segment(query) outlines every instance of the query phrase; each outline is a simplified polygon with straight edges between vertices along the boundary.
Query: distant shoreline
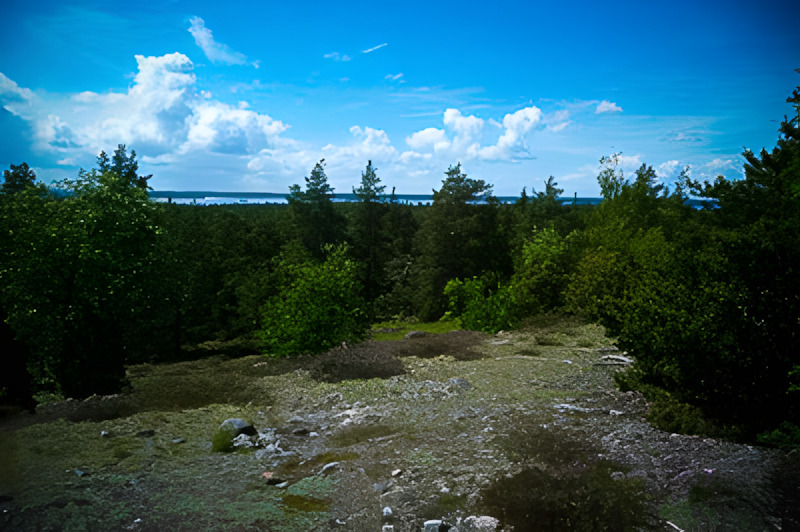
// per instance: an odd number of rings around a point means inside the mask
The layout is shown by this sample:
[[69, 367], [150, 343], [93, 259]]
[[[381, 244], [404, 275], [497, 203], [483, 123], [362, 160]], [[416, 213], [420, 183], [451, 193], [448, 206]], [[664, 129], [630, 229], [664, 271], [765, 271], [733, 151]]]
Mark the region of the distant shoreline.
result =
[[[288, 193], [253, 192], [186, 191], [150, 191], [149, 196], [157, 202], [170, 202], [178, 204], [217, 205], [244, 204], [287, 204]], [[397, 203], [417, 205], [425, 205], [433, 202], [433, 194], [395, 194], [394, 198]], [[565, 203], [575, 203], [581, 205], [598, 205], [603, 198], [585, 197], [559, 197], [558, 201]], [[332, 200], [336, 202], [355, 202], [359, 200], [354, 193], [332, 194]], [[515, 203], [521, 196], [498, 196], [497, 199], [502, 203]], [[380, 199], [387, 201], [393, 196], [389, 194], [383, 194]]]

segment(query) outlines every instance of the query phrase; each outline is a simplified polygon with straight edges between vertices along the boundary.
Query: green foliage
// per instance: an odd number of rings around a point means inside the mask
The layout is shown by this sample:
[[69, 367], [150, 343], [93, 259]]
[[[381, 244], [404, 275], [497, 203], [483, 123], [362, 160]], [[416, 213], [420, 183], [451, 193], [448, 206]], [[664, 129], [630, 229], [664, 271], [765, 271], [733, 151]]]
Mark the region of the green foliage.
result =
[[788, 450], [795, 450], [800, 449], [800, 427], [792, 422], [784, 421], [777, 429], [763, 433], [758, 436], [758, 441], [764, 444], [773, 446]]
[[13, 194], [21, 191], [33, 185], [36, 179], [36, 175], [34, 171], [30, 169], [27, 163], [24, 162], [17, 166], [11, 164], [9, 170], [4, 170], [4, 180], [2, 186], [2, 194]]
[[492, 333], [513, 328], [517, 325], [518, 321], [516, 302], [512, 285], [499, 283], [495, 274], [489, 274], [464, 280], [454, 279], [450, 280], [445, 287], [444, 294], [449, 300], [447, 316], [459, 317], [463, 326], [468, 329]]
[[294, 237], [298, 239], [315, 258], [320, 259], [324, 256], [326, 244], [338, 244], [344, 240], [345, 220], [343, 216], [335, 210], [332, 199], [334, 189], [328, 184], [324, 169], [325, 163], [323, 158], [317, 163], [309, 176], [305, 178], [306, 188], [303, 192], [298, 185], [291, 185], [288, 200], [291, 225]]
[[[797, 422], [800, 408], [795, 396], [785, 397], [793, 384], [790, 372], [797, 363], [798, 324], [800, 320], [800, 281], [795, 273], [800, 265], [800, 238], [795, 228], [800, 224], [800, 199], [794, 193], [800, 174], [800, 142], [796, 117], [783, 123], [777, 147], [770, 153], [763, 151], [758, 157], [746, 151], [745, 179], [729, 181], [719, 177], [713, 184], [693, 182], [685, 171], [679, 188], [669, 197], [653, 171], [644, 165], [637, 170], [634, 183], [624, 181], [608, 159], [598, 179], [607, 190], [606, 200], [592, 215], [582, 239], [585, 250], [565, 296], [570, 309], [601, 321], [635, 359], [639, 385], [655, 385], [668, 391], [671, 399], [654, 406], [654, 420], [661, 425], [692, 432], [713, 430], [691, 420], [701, 410], [705, 416], [745, 427], [752, 434], [777, 425], [783, 419]], [[714, 201], [713, 206], [699, 212], [685, 206], [682, 194], [687, 191]], [[797, 92], [788, 100], [800, 106]]]
[[621, 157], [621, 153], [617, 153], [610, 156], [603, 156], [600, 160], [601, 170], [598, 176], [598, 182], [600, 186], [602, 197], [607, 200], [613, 199], [620, 194], [626, 181], [624, 178], [624, 172], [619, 167]]
[[528, 316], [556, 309], [563, 305], [563, 291], [566, 284], [566, 279], [574, 262], [571, 251], [571, 243], [576, 237], [576, 233], [572, 233], [565, 238], [560, 236], [553, 228], [535, 229], [523, 245], [518, 259], [517, 259], [512, 283], [519, 308], [518, 313]]
[[[359, 258], [361, 264], [360, 273], [360, 280], [364, 289], [364, 296], [367, 301], [373, 302], [386, 291], [387, 279], [385, 267], [391, 256], [391, 251], [389, 247], [391, 240], [385, 238], [384, 230], [384, 217], [390, 207], [381, 202], [381, 195], [385, 187], [379, 184], [381, 180], [376, 174], [376, 170], [370, 160], [361, 178], [361, 186], [352, 190], [358, 199], [358, 203], [351, 219], [350, 228], [350, 241], [354, 256]], [[374, 316], [374, 311], [369, 313]]]
[[290, 256], [282, 255], [273, 274], [273, 283], [280, 287], [280, 291], [266, 302], [262, 314], [262, 329], [257, 333], [268, 355], [275, 356], [286, 356], [320, 352], [346, 342], [362, 339], [368, 327], [358, 277], [357, 264], [348, 257], [346, 247], [327, 247], [325, 261], [305, 260], [294, 260]]
[[114, 170], [81, 172], [78, 179], [60, 184], [71, 193], [63, 199], [55, 199], [42, 187], [29, 187], [3, 199], [3, 226], [9, 229], [3, 236], [4, 259], [0, 268], [0, 303], [8, 314], [8, 321], [20, 341], [30, 349], [29, 370], [37, 387], [54, 389], [72, 397], [83, 397], [96, 393], [111, 393], [118, 390], [124, 378], [124, 364], [128, 355], [124, 339], [129, 335], [142, 334], [135, 319], [138, 309], [146, 308], [145, 276], [148, 271], [157, 230], [153, 222], [153, 208], [144, 190], [132, 187]]
[[449, 168], [440, 190], [433, 193], [433, 203], [427, 218], [423, 221], [415, 238], [414, 254], [416, 259], [413, 269], [411, 282], [415, 296], [415, 309], [418, 317], [424, 321], [431, 321], [440, 318], [446, 309], [447, 300], [442, 293], [449, 279], [473, 277], [487, 271], [506, 271], [508, 259], [507, 248], [499, 233], [497, 202], [491, 196], [491, 186], [483, 181], [469, 179], [458, 164]]

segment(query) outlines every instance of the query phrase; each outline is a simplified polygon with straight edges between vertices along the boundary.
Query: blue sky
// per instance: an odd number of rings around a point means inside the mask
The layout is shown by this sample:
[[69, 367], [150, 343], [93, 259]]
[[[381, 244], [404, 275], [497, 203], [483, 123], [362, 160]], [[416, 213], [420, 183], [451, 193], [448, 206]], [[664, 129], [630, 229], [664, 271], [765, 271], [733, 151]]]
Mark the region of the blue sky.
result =
[[110, 153], [120, 142], [137, 151], [141, 173], [151, 174], [154, 189], [283, 192], [309, 174], [315, 163], [325, 157], [329, 181], [338, 192], [350, 192], [370, 159], [385, 185], [402, 193], [428, 193], [439, 186], [447, 166], [460, 162], [467, 175], [493, 183], [495, 195], [517, 195], [523, 187], [540, 189], [551, 174], [568, 195], [599, 196], [596, 178], [600, 156], [621, 152], [625, 174], [647, 162], [668, 184], [686, 164], [695, 178], [740, 177], [743, 149], [773, 148], [780, 119], [793, 110], [784, 100], [800, 82], [800, 7], [795, 1], [727, 2], [470, 2], [173, 2], [30, 1], [6, 0], [0, 8], [0, 167], [27, 162], [44, 181], [76, 177], [78, 168], [91, 168], [100, 149]]

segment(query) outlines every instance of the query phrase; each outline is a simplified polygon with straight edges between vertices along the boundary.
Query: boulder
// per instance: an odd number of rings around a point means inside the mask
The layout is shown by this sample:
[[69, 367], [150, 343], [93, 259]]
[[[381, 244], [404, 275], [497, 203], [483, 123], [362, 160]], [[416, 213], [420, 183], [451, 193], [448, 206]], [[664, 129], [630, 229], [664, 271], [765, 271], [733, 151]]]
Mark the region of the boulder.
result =
[[257, 434], [255, 427], [251, 424], [239, 418], [231, 418], [224, 421], [217, 430], [212, 441], [212, 452], [231, 452], [234, 448], [234, 440], [240, 435], [252, 436]]

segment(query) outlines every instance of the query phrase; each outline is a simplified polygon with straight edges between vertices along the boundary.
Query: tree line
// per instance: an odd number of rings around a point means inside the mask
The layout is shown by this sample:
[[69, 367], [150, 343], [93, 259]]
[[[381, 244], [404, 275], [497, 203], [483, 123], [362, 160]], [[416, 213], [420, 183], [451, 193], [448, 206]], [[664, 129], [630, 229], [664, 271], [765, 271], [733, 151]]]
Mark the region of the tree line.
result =
[[[653, 168], [644, 164], [628, 177], [620, 170], [618, 154], [602, 158], [598, 180], [604, 200], [598, 207], [563, 204], [553, 176], [529, 196], [525, 188], [515, 204], [501, 204], [492, 194], [492, 184], [466, 176], [459, 163], [448, 168], [430, 206], [410, 206], [385, 195], [377, 170], [369, 161], [354, 192], [358, 202], [336, 204], [321, 160], [301, 185], [290, 186], [287, 205], [194, 206], [153, 203], [147, 198], [149, 176], [139, 176], [135, 153], [121, 144], [110, 158], [101, 152], [95, 168], [49, 188], [43, 185], [25, 163], [5, 171], [0, 202], [2, 213], [0, 292], [4, 346], [3, 394], [20, 397], [46, 390], [73, 397], [116, 392], [124, 385], [126, 364], [167, 360], [209, 352], [243, 353], [260, 352], [273, 356], [313, 353], [365, 337], [372, 322], [413, 317], [424, 321], [460, 318], [463, 327], [490, 332], [521, 326], [532, 315], [555, 311], [576, 314], [601, 323], [637, 361], [618, 381], [621, 386], [646, 391], [663, 423], [685, 431], [708, 431], [710, 426], [688, 426], [696, 409], [722, 427], [736, 427], [749, 437], [761, 432], [774, 441], [799, 437], [800, 362], [797, 351], [800, 322], [800, 96], [796, 89], [789, 99], [798, 114], [781, 122], [776, 148], [756, 154], [745, 150], [744, 178], [699, 183], [685, 170], [671, 190], [659, 181]], [[702, 209], [687, 205], [689, 196], [708, 200]]]

